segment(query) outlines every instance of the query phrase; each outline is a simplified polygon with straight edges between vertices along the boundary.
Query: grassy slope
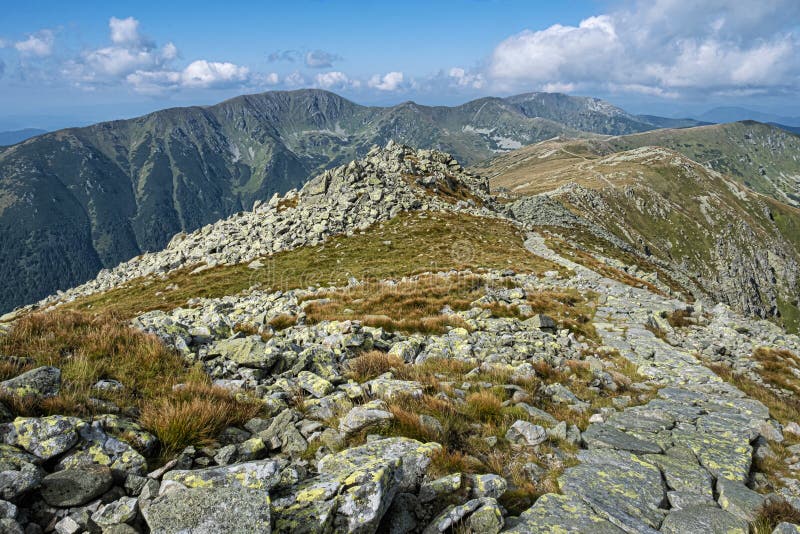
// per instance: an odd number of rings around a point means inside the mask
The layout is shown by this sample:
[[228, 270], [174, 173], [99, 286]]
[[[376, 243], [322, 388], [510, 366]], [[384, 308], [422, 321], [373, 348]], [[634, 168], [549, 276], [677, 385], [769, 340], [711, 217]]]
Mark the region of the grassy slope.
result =
[[249, 269], [246, 265], [221, 266], [191, 274], [192, 267], [174, 273], [162, 280], [138, 279], [114, 290], [80, 299], [68, 306], [79, 310], [112, 311], [130, 317], [152, 309], [171, 309], [185, 304], [188, 299], [195, 297], [218, 297], [234, 294], [258, 284], [263, 288], [286, 290], [314, 285], [345, 285], [350, 275], [359, 279], [381, 279], [404, 276], [426, 271], [445, 271], [453, 269], [482, 268], [511, 269], [540, 273], [547, 270], [561, 270], [557, 266], [526, 251], [522, 245], [524, 236], [516, 227], [504, 221], [457, 214], [435, 213], [407, 213], [352, 237], [335, 237], [318, 247], [307, 247], [279, 253], [263, 259], [264, 267], [258, 270]]

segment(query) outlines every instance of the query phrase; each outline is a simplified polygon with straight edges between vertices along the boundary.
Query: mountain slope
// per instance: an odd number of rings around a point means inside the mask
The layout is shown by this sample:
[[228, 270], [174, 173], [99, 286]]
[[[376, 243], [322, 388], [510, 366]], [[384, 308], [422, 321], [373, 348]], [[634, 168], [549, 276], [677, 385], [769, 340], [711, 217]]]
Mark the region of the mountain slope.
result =
[[509, 208], [519, 217], [541, 225], [570, 227], [554, 231], [595, 251], [620, 249], [629, 252], [628, 265], [643, 260], [650, 263], [650, 271], [663, 270], [686, 290], [697, 297], [726, 303], [747, 314], [776, 318], [792, 329], [799, 328], [798, 302], [800, 254], [800, 210], [749, 190], [728, 177], [707, 168], [675, 151], [658, 147], [647, 147], [609, 153], [609, 143], [550, 141], [499, 157], [482, 169], [490, 173], [494, 187], [506, 189], [517, 196], [544, 195], [578, 219], [564, 223], [565, 216], [555, 208], [518, 201]]
[[415, 146], [447, 150], [466, 163], [476, 162], [496, 154], [556, 136], [584, 137], [592, 135], [579, 130], [608, 134], [647, 130], [655, 127], [600, 100], [539, 93], [507, 98], [485, 98], [452, 108], [421, 106], [410, 102], [389, 108], [363, 107], [326, 91], [306, 90], [241, 96], [213, 106], [168, 109], [130, 120], [110, 122], [46, 134], [0, 151], [0, 280], [0, 311], [84, 281], [100, 270], [147, 251], [161, 249], [177, 232], [190, 231], [251, 206], [253, 202], [302, 184], [312, 174], [364, 154], [373, 144], [395, 139]]
[[766, 194], [791, 205], [800, 206], [800, 137], [773, 126], [750, 121], [674, 130], [662, 130], [621, 137], [608, 140], [609, 145], [617, 151], [644, 146], [662, 146], [673, 149], [702, 164], [728, 175], [755, 191]]

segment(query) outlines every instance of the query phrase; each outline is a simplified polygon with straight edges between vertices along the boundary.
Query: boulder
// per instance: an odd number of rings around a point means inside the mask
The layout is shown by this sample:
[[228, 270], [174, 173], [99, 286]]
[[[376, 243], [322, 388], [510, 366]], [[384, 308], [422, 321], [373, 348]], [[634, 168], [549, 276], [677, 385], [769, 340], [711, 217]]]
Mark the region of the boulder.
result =
[[506, 433], [505, 437], [510, 442], [516, 444], [533, 447], [542, 443], [548, 439], [547, 433], [546, 429], [541, 426], [522, 420], [517, 420], [511, 426]]
[[661, 532], [668, 534], [701, 534], [723, 532], [727, 534], [747, 534], [749, 530], [748, 523], [717, 507], [699, 505], [701, 506], [692, 506], [669, 513], [662, 523]]
[[47, 398], [57, 396], [60, 390], [61, 378], [61, 370], [55, 367], [45, 366], [24, 372], [18, 376], [0, 383], [0, 392], [11, 396], [22, 397]]
[[74, 446], [80, 440], [77, 431], [86, 424], [79, 418], [56, 415], [39, 418], [18, 418], [6, 425], [7, 429], [5, 440], [7, 444], [20, 447], [45, 461], [62, 454]]
[[389, 411], [387, 406], [382, 400], [376, 400], [353, 408], [340, 420], [339, 427], [339, 431], [345, 434], [351, 434], [366, 428], [384, 423], [394, 419], [394, 415]]
[[83, 505], [103, 494], [113, 486], [113, 479], [111, 471], [108, 467], [98, 466], [89, 468], [67, 469], [50, 474], [44, 477], [41, 484], [40, 492], [45, 501], [52, 506], [65, 508]]
[[227, 487], [200, 487], [180, 489], [174, 489], [160, 496], [147, 506], [142, 508], [142, 514], [152, 534], [235, 534], [246, 532], [271, 533], [270, 498], [266, 491], [252, 490], [239, 486]]

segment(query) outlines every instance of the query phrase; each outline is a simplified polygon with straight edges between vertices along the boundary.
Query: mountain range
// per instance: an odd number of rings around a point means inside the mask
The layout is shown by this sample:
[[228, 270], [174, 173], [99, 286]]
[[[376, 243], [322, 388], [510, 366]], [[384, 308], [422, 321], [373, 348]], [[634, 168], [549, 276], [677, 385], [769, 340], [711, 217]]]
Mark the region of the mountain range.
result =
[[73, 285], [138, 254], [162, 248], [174, 234], [195, 229], [251, 206], [254, 202], [298, 186], [316, 172], [347, 161], [390, 138], [415, 146], [447, 150], [465, 163], [475, 163], [498, 153], [557, 136], [584, 137], [596, 134], [622, 134], [650, 130], [668, 124], [692, 125], [672, 120], [634, 116], [601, 100], [537, 92], [508, 98], [484, 98], [455, 107], [428, 107], [409, 102], [387, 108], [361, 106], [329, 92], [314, 90], [245, 95], [213, 106], [168, 109], [130, 120], [109, 122], [52, 132], [0, 150], [0, 239], [4, 244], [0, 256], [0, 274], [6, 282], [0, 290], [0, 309], [7, 309]]
[[[90, 279], [100, 271], [143, 253], [163, 248], [175, 234], [196, 229], [250, 207], [255, 202], [299, 186], [316, 173], [364, 154], [375, 144], [384, 144], [391, 139], [413, 146], [448, 151], [464, 164], [476, 164], [501, 154], [556, 137], [606, 142], [620, 150], [648, 144], [673, 144], [675, 149], [732, 175], [742, 183], [788, 203], [796, 202], [798, 167], [795, 157], [799, 138], [770, 127], [751, 124], [720, 132], [698, 121], [630, 114], [602, 100], [551, 93], [532, 93], [503, 98], [483, 98], [455, 107], [430, 107], [408, 102], [391, 107], [364, 107], [324, 90], [302, 90], [241, 96], [213, 106], [166, 109], [135, 119], [109, 122], [44, 134], [0, 150], [0, 274], [5, 282], [0, 289], [0, 310], [7, 310]], [[702, 158], [714, 143], [714, 158]]]

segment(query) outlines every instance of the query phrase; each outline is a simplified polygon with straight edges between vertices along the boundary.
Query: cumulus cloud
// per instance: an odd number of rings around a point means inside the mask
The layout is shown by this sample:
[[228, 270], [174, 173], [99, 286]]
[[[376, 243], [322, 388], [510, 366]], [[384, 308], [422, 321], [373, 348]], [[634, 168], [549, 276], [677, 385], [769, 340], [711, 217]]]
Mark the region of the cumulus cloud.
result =
[[463, 68], [458, 67], [454, 67], [449, 70], [447, 74], [452, 84], [458, 87], [465, 88], [481, 89], [485, 83], [485, 79], [483, 75], [479, 73], [471, 73]]
[[332, 67], [334, 62], [342, 60], [340, 56], [321, 50], [313, 50], [305, 54], [305, 65], [309, 68], [328, 68]]
[[[230, 87], [247, 84], [255, 79], [247, 67], [228, 62], [221, 62], [198, 59], [191, 62], [183, 68], [176, 68], [173, 63], [180, 55], [177, 46], [170, 41], [160, 48], [140, 32], [139, 21], [132, 17], [123, 18], [111, 17], [109, 21], [109, 37], [111, 44], [100, 48], [84, 51], [79, 58], [67, 62], [62, 69], [63, 74], [75, 83], [88, 89], [100, 84], [127, 83], [134, 91], [144, 94], [160, 94], [181, 89], [210, 89]], [[265, 75], [257, 79], [258, 83], [277, 83], [277, 76]]]
[[330, 72], [320, 73], [315, 76], [315, 86], [327, 89], [337, 89], [356, 88], [361, 86], [361, 81], [349, 78], [345, 73], [338, 71], [332, 71]]
[[613, 90], [671, 97], [692, 92], [729, 92], [733, 90], [797, 87], [800, 79], [800, 42], [791, 29], [800, 15], [800, 3], [795, 0], [771, 0], [757, 3], [710, 0], [702, 2], [679, 2], [675, 0], [638, 0], [615, 12], [586, 18], [576, 26], [555, 25], [537, 31], [527, 30], [506, 39], [496, 46], [490, 58], [487, 74], [496, 85], [505, 89], [558, 87], [586, 90], [599, 87]]
[[395, 91], [403, 88], [404, 76], [403, 72], [393, 71], [382, 76], [377, 74], [371, 77], [367, 84], [371, 88], [381, 91]]
[[27, 39], [15, 43], [14, 47], [18, 52], [24, 56], [30, 56], [43, 57], [48, 56], [52, 53], [55, 37], [53, 31], [48, 29], [44, 29], [28, 35]]
[[284, 85], [291, 87], [300, 87], [306, 85], [306, 80], [300, 72], [296, 71], [291, 73], [284, 78]]

